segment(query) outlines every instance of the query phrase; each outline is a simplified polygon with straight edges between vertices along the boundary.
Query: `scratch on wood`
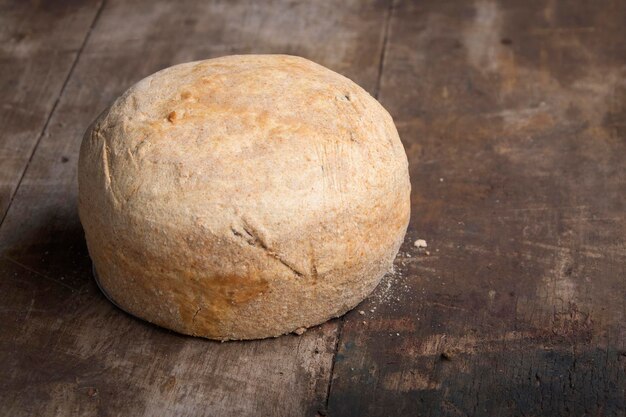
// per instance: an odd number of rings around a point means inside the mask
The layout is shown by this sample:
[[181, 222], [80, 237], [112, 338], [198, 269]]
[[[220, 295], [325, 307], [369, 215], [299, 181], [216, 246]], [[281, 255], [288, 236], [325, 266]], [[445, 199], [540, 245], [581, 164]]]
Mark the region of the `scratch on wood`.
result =
[[462, 311], [468, 311], [467, 309], [460, 307], [432, 301], [428, 301], [425, 303], [432, 305], [448, 309], [450, 309]]
[[73, 291], [77, 291], [78, 289], [71, 286], [56, 279], [50, 277], [27, 266], [5, 255], [2, 255], [1, 258], [6, 260], [18, 266], [27, 271], [43, 278], [49, 281], [57, 284], [69, 289]]
[[[566, 253], [571, 253], [574, 251], [570, 248], [555, 245], [538, 242], [529, 241], [525, 240], [525, 241], [520, 242], [525, 245], [534, 246], [543, 249], [549, 250]], [[577, 250], [576, 253], [592, 258], [600, 259], [598, 258], [604, 258], [603, 254], [599, 252], [590, 250]]]

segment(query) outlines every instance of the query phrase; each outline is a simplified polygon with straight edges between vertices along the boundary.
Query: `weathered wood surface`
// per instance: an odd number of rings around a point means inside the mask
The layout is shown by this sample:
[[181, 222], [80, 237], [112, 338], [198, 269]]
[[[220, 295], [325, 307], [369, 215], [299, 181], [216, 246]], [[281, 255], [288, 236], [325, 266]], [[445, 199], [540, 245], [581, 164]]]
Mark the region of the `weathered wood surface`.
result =
[[[114, 1], [92, 1], [3, 3], [0, 18], [4, 134], [0, 143], [0, 214], [4, 212], [27, 164], [27, 169], [0, 230], [0, 415], [108, 415], [437, 416], [556, 416], [623, 416], [626, 412], [626, 86], [625, 3], [617, 1], [399, 1], [228, 1]], [[76, 209], [76, 158], [82, 133], [98, 112], [133, 82], [159, 69], [180, 62], [228, 54], [277, 52], [303, 55], [351, 77], [379, 98], [394, 116], [409, 156], [413, 190], [413, 220], [396, 268], [370, 298], [346, 316], [305, 333], [266, 341], [222, 344], [176, 335], [129, 317], [109, 304], [95, 287]], [[411, 245], [418, 237], [428, 240], [428, 248], [418, 250]]]
[[[76, 211], [76, 162], [82, 134], [94, 117], [115, 97], [134, 82], [155, 71], [176, 63], [235, 53], [287, 53], [305, 56], [351, 77], [371, 91], [376, 90], [388, 3], [381, 1], [273, 1], [261, 4], [254, 1], [116, 1], [106, 1], [31, 161], [0, 230], [0, 321], [3, 335], [0, 341], [0, 415], [15, 416], [91, 415], [262, 416], [301, 416], [324, 412], [336, 339], [337, 322], [327, 323], [299, 337], [289, 336], [264, 341], [222, 344], [173, 334], [135, 319], [114, 308], [98, 291], [91, 276], [90, 265]], [[17, 172], [3, 172], [2, 182]], [[38, 132], [24, 133], [32, 142]], [[31, 64], [40, 69], [45, 60]], [[48, 99], [49, 90], [40, 93]]]
[[0, 144], [0, 224], [36, 144], [40, 138], [81, 50], [87, 35], [100, 7], [100, 2], [96, 0], [87, 0], [79, 3], [67, 1], [48, 1], [37, 5], [33, 2], [17, 0], [1, 0], [0, 5], [0, 92], [0, 123], [2, 129]]
[[[617, 1], [429, 1], [397, 1], [393, 8], [379, 97], [395, 118], [409, 156], [412, 181], [412, 223], [389, 290], [385, 284], [356, 311], [345, 317], [330, 395], [328, 416], [626, 416], [626, 27], [626, 3]], [[426, 239], [430, 256], [412, 246], [416, 238]]]

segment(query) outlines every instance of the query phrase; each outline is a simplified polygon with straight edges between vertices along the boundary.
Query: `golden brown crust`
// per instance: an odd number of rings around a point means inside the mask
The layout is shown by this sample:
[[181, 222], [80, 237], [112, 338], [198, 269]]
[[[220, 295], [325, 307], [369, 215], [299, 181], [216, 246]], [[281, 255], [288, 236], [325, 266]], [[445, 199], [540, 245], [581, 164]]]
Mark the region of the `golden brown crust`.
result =
[[406, 156], [390, 116], [374, 98], [348, 79], [302, 58], [278, 55], [227, 57], [179, 65], [156, 73], [133, 86], [104, 113], [85, 134], [79, 162], [79, 209], [91, 256], [105, 291], [123, 308], [144, 319], [179, 332], [221, 340], [271, 337], [318, 324], [354, 308], [376, 285], [392, 263], [406, 231], [410, 208], [410, 188]]

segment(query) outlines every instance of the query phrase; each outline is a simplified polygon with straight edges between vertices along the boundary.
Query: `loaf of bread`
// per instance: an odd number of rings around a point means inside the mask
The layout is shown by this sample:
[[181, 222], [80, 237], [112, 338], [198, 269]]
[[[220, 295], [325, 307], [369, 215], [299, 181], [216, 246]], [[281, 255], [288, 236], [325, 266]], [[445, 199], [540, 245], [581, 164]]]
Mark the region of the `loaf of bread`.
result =
[[137, 83], [116, 100], [90, 127], [82, 142], [79, 165], [79, 210], [90, 254], [103, 291], [124, 310], [147, 321], [186, 334], [222, 340], [272, 337], [313, 326], [349, 311], [367, 296], [390, 268], [404, 237], [411, 212], [407, 157], [391, 117], [377, 101], [349, 79], [303, 58], [280, 55], [247, 55], [220, 58], [178, 65], [158, 72]]

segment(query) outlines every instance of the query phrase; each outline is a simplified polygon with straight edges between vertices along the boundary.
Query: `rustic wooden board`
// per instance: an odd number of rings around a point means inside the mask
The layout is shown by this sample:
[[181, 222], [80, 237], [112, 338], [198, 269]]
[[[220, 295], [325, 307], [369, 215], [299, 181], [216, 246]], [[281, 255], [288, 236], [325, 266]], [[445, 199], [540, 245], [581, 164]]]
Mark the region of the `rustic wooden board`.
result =
[[82, 48], [88, 32], [96, 17], [101, 1], [89, 0], [78, 2], [56, 1], [44, 2], [38, 6], [32, 2], [16, 0], [1, 0], [0, 5], [0, 92], [0, 123], [2, 130], [0, 145], [0, 225], [34, 149], [39, 140]]
[[388, 2], [379, 1], [273, 1], [261, 4], [253, 1], [212, 2], [198, 1], [117, 1], [106, 2], [24, 177], [0, 231], [0, 320], [3, 336], [0, 340], [0, 414], [15, 416], [90, 415], [289, 416], [314, 415], [319, 409], [323, 414], [336, 344], [336, 322], [327, 323], [300, 336], [287, 336], [267, 341], [223, 344], [172, 334], [126, 315], [106, 301], [94, 284], [81, 228], [76, 213], [76, 163], [81, 136], [90, 122], [109, 102], [132, 83], [157, 70], [176, 63], [232, 53], [269, 52], [291, 53], [308, 57], [351, 77], [372, 92], [376, 89]]
[[[431, 1], [399, 1], [394, 5], [379, 97], [394, 116], [409, 156], [412, 181], [412, 223], [395, 272], [367, 301], [345, 318], [331, 389], [328, 416], [588, 416], [624, 416], [626, 412], [626, 47], [626, 3], [615, 1]], [[426, 239], [430, 256], [411, 245], [417, 238]]]

